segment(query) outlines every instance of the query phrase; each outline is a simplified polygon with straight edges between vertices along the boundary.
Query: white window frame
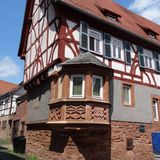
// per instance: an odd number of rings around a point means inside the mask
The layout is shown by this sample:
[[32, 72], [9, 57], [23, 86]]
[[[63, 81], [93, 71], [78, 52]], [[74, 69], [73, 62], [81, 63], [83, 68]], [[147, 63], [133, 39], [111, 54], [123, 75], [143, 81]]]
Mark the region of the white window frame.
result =
[[[158, 107], [159, 105], [158, 104], [159, 100], [155, 98], [153, 98], [152, 101], [152, 107], [154, 107], [155, 111], [156, 116], [155, 114], [154, 116], [156, 117], [153, 117], [154, 122], [155, 121], [159, 121], [159, 114]], [[153, 101], [156, 101], [156, 105], [153, 105]], [[152, 108], [152, 109], [153, 109], [154, 108]]]
[[124, 96], [123, 97], [123, 103], [124, 105], [131, 106], [132, 104], [131, 90], [131, 88], [132, 86], [125, 84], [123, 84], [123, 95], [124, 95], [124, 90], [125, 86], [127, 88], [129, 88], [129, 103], [125, 103], [125, 99]]
[[[90, 28], [88, 28], [88, 50], [91, 52], [101, 54], [102, 52], [102, 33], [94, 29]], [[91, 50], [90, 47], [90, 37], [92, 37], [96, 39], [98, 39], [92, 36], [90, 36], [90, 31], [95, 32], [97, 35], [98, 33], [100, 37], [101, 38], [97, 40], [101, 41], [99, 43], [99, 51]], [[95, 40], [94, 42], [94, 48], [96, 45]]]
[[[145, 68], [153, 69], [154, 70], [155, 69], [155, 63], [154, 63], [153, 52], [149, 50], [146, 49], [144, 49], [144, 51], [143, 51], [144, 64], [145, 64]], [[152, 67], [147, 65], [147, 63], [149, 64], [149, 59], [148, 58], [151, 58], [151, 65], [152, 65]], [[147, 61], [147, 62], [146, 61]]]
[[[85, 85], [84, 76], [83, 74], [73, 74], [75, 75], [71, 75], [70, 82], [70, 98], [84, 98], [84, 89]], [[82, 77], [82, 95], [74, 95], [72, 94], [73, 88], [73, 78], [76, 77]]]
[[[115, 37], [111, 36], [111, 55], [113, 59], [118, 59], [116, 60], [124, 61], [124, 50], [123, 41]], [[121, 53], [121, 58], [117, 57], [119, 56], [114, 56], [113, 49], [113, 45], [115, 45], [114, 41], [116, 41], [120, 42], [121, 47], [121, 51], [120, 55]], [[117, 52], [116, 55], [118, 54], [118, 51], [115, 52]]]
[[[93, 75], [92, 78], [92, 98], [99, 99], [103, 99], [103, 77], [95, 75]], [[95, 78], [100, 79], [100, 96], [97, 96], [93, 95], [93, 79]]]

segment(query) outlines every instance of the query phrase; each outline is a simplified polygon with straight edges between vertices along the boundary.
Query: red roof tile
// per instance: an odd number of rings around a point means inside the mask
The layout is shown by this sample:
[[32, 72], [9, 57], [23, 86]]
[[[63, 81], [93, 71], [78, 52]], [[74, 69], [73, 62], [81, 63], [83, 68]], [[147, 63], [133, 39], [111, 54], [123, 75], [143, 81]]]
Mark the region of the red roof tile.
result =
[[16, 84], [4, 81], [0, 80], [0, 95], [4, 94], [8, 92], [17, 86]]
[[[140, 26], [141, 25], [142, 25], [152, 30], [160, 35], [160, 26], [157, 24], [151, 21], [132, 12], [123, 7], [116, 3], [110, 0], [64, 0], [62, 1], [68, 4], [84, 11], [101, 19], [113, 24], [117, 25], [117, 26], [135, 34], [144, 38], [158, 43], [159, 46], [160, 44], [160, 36], [157, 36], [157, 40], [151, 39], [146, 33]], [[103, 8], [115, 13], [121, 16], [119, 19], [120, 22], [115, 23], [115, 22], [108, 19], [103, 15], [99, 8]]]

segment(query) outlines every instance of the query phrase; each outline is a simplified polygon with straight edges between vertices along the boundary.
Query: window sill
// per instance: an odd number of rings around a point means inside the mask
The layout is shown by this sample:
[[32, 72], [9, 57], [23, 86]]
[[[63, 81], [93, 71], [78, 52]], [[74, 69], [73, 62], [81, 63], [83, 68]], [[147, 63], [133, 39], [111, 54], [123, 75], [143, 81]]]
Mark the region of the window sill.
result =
[[55, 100], [51, 100], [49, 103], [49, 105], [59, 103], [74, 102], [80, 102], [89, 103], [87, 102], [94, 103], [109, 104], [111, 103], [108, 101], [106, 101], [98, 99], [93, 99], [79, 98], [75, 99], [77, 98], [63, 98], [61, 99]]
[[156, 70], [152, 68], [143, 67], [145, 68], [143, 68], [145, 71], [152, 72], [156, 73]]
[[74, 98], [80, 99], [85, 97], [83, 96], [70, 96], [70, 98], [76, 99]]
[[119, 59], [114, 57], [112, 57], [112, 59], [119, 62], [119, 61], [125, 63], [126, 63], [123, 59]]
[[133, 108], [136, 107], [132, 104], [128, 105], [130, 104], [126, 105], [128, 104], [123, 104], [124, 107], [129, 107]]

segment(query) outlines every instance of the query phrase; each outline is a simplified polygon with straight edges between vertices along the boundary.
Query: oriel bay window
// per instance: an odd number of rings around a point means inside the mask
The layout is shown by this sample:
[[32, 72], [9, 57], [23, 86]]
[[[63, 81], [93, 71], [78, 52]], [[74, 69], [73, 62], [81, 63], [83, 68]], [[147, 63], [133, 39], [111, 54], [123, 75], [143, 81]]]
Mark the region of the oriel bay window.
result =
[[102, 100], [103, 96], [103, 78], [102, 77], [93, 75], [92, 82], [92, 97], [95, 98], [101, 98]]
[[70, 97], [75, 98], [83, 98], [84, 96], [84, 75], [73, 75], [71, 76], [70, 89]]

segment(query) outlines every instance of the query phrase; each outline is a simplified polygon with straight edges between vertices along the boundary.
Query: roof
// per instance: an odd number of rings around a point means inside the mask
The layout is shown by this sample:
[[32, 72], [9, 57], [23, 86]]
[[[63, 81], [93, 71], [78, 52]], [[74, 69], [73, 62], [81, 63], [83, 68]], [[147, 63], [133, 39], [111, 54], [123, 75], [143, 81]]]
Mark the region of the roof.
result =
[[[145, 26], [147, 28], [152, 30], [156, 33], [160, 35], [160, 26], [157, 24], [147, 19], [132, 12], [121, 6], [115, 2], [110, 0], [85, 0], [82, 4], [82, 0], [58, 0], [62, 3], [66, 3], [66, 4], [85, 12], [107, 22], [132, 33], [133, 33], [139, 37], [141, 36], [142, 37], [154, 43], [158, 43], [159, 47], [160, 45], [160, 36], [157, 36], [157, 40], [150, 38], [146, 33], [140, 26], [141, 25]], [[122, 16], [119, 18], [119, 22], [115, 22], [106, 18], [106, 16], [101, 12], [100, 8], [103, 9], [105, 9], [116, 14]]]
[[69, 65], [84, 64], [91, 64], [102, 67], [109, 68], [105, 63], [103, 63], [95, 57], [92, 53], [88, 52], [84, 52], [86, 53], [81, 54], [76, 57], [72, 59], [67, 60], [63, 63], [61, 64], [62, 66]]
[[[119, 29], [135, 36], [155, 45], [160, 48], [160, 26], [157, 24], [151, 21], [132, 12], [121, 6], [115, 2], [111, 0], [83, 0], [83, 4], [81, 0], [52, 0], [56, 3], [63, 4], [71, 7], [86, 14], [98, 19]], [[34, 3], [34, 0], [27, 0], [26, 6], [26, 10], [25, 12], [23, 26], [22, 31], [20, 44], [18, 54], [21, 58], [24, 58], [24, 50], [26, 45], [27, 35], [29, 31], [29, 25], [30, 23], [29, 18], [32, 12]], [[102, 12], [101, 9], [103, 9], [109, 11], [110, 13], [114, 13], [119, 16], [119, 22], [115, 22], [108, 19], [106, 17]], [[147, 29], [148, 30], [153, 31], [158, 35], [156, 40], [150, 37], [149, 37], [143, 28], [142, 25], [146, 27]]]
[[13, 83], [12, 83], [1, 80], [0, 81], [0, 95], [2, 95], [10, 91], [18, 85]]

